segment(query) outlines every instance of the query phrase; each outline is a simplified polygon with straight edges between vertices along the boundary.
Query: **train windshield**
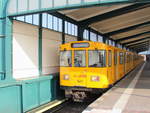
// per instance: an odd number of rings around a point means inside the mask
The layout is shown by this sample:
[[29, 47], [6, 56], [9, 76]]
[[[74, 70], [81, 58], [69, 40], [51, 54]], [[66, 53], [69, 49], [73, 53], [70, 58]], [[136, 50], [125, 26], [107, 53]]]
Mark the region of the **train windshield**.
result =
[[60, 54], [60, 66], [65, 67], [71, 67], [72, 65], [72, 52], [70, 51], [61, 51]]
[[106, 67], [106, 51], [104, 50], [92, 50], [94, 51], [89, 51], [89, 67]]
[[77, 67], [85, 67], [86, 65], [86, 53], [87, 52], [83, 51], [76, 50], [74, 53], [75, 57], [74, 55], [74, 66]]

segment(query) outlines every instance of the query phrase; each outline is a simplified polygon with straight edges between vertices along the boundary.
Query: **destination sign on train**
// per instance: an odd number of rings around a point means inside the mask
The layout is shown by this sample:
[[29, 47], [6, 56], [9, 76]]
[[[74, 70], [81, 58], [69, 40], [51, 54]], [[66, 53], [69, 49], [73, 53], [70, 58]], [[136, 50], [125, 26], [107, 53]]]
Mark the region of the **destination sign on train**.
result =
[[89, 43], [73, 43], [72, 46], [72, 48], [84, 48], [89, 47]]

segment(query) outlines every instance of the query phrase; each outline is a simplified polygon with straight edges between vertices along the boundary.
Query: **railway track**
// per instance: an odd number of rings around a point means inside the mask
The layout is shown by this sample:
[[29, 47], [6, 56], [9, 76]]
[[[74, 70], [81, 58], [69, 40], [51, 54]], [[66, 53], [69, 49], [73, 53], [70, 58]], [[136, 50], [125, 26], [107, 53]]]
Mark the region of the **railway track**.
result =
[[43, 113], [80, 113], [90, 104], [99, 97], [101, 96], [99, 95], [97, 95], [92, 98], [88, 99], [88, 101], [84, 102], [75, 102], [71, 100], [68, 100], [61, 104]]

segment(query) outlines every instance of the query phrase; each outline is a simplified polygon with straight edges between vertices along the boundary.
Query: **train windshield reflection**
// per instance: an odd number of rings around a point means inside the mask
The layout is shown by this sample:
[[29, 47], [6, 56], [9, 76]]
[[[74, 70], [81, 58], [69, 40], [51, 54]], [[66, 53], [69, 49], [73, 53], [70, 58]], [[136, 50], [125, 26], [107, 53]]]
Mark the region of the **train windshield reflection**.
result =
[[72, 65], [72, 57], [71, 59], [72, 55], [71, 56], [72, 52], [70, 51], [61, 51], [60, 54], [60, 66], [64, 67], [62, 66], [67, 67], [71, 67]]
[[89, 51], [89, 67], [106, 67], [106, 51], [104, 50], [92, 50], [94, 51]]

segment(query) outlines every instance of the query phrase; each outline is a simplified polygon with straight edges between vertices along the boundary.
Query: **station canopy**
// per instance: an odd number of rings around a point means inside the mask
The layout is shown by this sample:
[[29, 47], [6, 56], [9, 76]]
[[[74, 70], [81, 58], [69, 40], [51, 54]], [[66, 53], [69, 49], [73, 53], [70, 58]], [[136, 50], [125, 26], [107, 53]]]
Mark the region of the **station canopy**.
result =
[[[148, 0], [60, 0], [48, 0], [10, 0], [8, 8], [8, 16], [14, 16], [28, 14], [36, 13], [47, 12], [51, 14], [69, 18], [73, 20], [80, 25], [86, 28], [90, 27], [113, 40], [125, 46], [126, 47], [131, 48], [138, 52], [144, 51], [149, 49], [150, 43], [150, 1]], [[15, 7], [10, 7], [13, 5]]]

